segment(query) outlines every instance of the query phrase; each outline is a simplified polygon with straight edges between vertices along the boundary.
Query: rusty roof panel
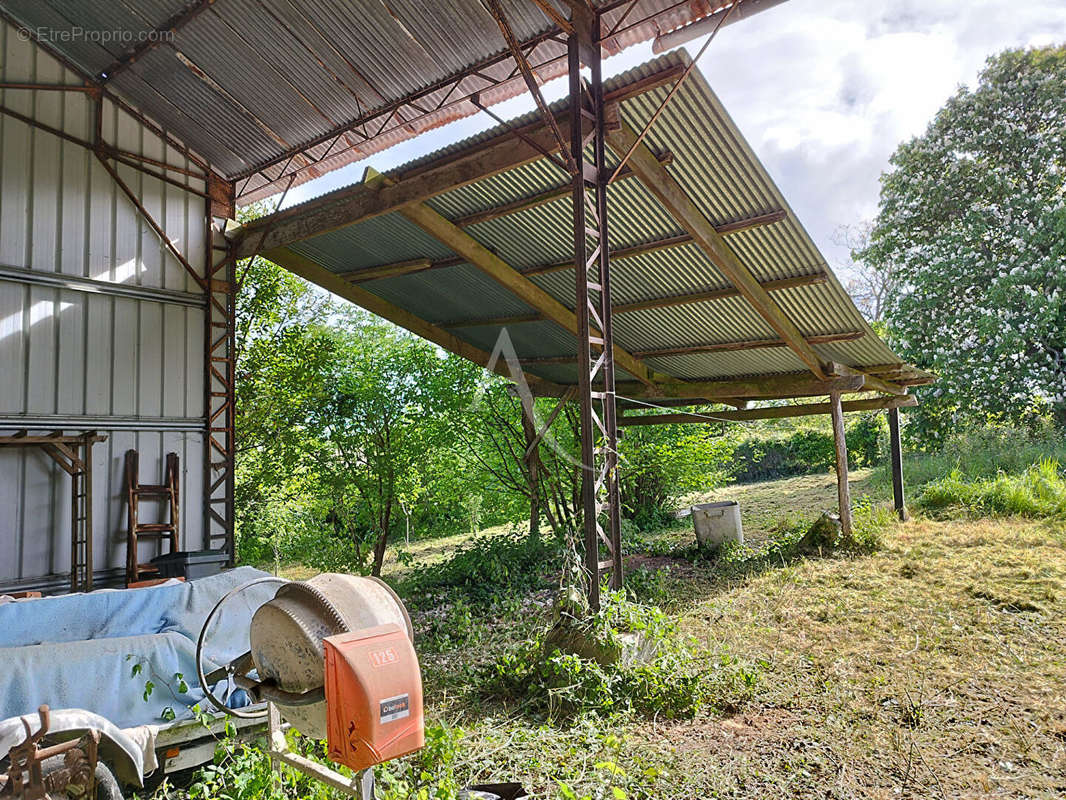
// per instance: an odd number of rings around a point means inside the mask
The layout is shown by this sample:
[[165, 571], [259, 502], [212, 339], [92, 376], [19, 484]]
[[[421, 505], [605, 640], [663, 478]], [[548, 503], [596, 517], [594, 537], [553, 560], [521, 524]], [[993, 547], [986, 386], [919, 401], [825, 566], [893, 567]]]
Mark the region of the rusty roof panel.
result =
[[[166, 69], [145, 69], [144, 53], [110, 82], [120, 94], [136, 82], [121, 79], [134, 72], [150, 90], [141, 85], [128, 95], [147, 116], [171, 121], [173, 133], [200, 153], [216, 153], [219, 138], [234, 152], [218, 154], [218, 164], [229, 177], [250, 178], [241, 199], [250, 202], [282, 189], [291, 173], [299, 183], [456, 119], [478, 113], [468, 95], [481, 91], [483, 103], [494, 104], [527, 91], [495, 22], [479, 0], [352, 2], [345, 0], [226, 0], [5, 0], [2, 11], [29, 28], [68, 31], [76, 27], [120, 32], [127, 37], [102, 46], [81, 37], [47, 37], [42, 43], [94, 79], [137, 44], [146, 32], [158, 29], [187, 13], [193, 18], [178, 30], [174, 42], [160, 44], [152, 51], [165, 54]], [[603, 47], [608, 54], [713, 13], [723, 2], [678, 3], [674, 0], [596, 0], [595, 6], [608, 9], [604, 22], [612, 26], [625, 12], [629, 15]], [[506, 16], [542, 81], [565, 74], [565, 46], [553, 21], [529, 0], [501, 0]], [[181, 76], [186, 67], [175, 50], [187, 56], [212, 79], [201, 114]], [[314, 144], [352, 128], [360, 132], [344, 137], [321, 164], [293, 154], [307, 149], [318, 157], [328, 148]], [[280, 135], [264, 149], [257, 146], [264, 127]], [[186, 114], [174, 114], [168, 105], [177, 104]]]

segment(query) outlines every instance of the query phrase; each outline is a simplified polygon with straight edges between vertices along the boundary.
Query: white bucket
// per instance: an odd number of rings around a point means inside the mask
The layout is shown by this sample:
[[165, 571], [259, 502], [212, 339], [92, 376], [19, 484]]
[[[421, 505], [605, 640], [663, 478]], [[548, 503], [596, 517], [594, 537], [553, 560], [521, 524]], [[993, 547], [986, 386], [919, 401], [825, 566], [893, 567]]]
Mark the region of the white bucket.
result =
[[739, 503], [735, 501], [723, 501], [692, 506], [691, 511], [697, 540], [701, 548], [714, 551], [725, 542], [734, 541], [742, 545], [744, 541]]

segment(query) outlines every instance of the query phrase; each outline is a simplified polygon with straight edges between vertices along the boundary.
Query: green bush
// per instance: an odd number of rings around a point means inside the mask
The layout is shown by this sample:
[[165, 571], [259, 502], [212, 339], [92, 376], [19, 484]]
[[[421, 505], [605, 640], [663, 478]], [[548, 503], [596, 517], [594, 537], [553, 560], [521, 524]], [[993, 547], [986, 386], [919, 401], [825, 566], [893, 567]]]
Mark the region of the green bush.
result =
[[409, 604], [416, 607], [437, 590], [449, 590], [473, 603], [489, 602], [503, 594], [511, 595], [537, 588], [543, 584], [546, 568], [559, 564], [560, 546], [555, 540], [541, 537], [531, 539], [526, 532], [515, 529], [505, 534], [475, 536], [459, 545], [449, 559], [437, 563], [416, 566], [401, 584], [401, 592]]
[[1045, 458], [1019, 475], [999, 474], [992, 478], [967, 479], [959, 469], [955, 469], [945, 477], [926, 485], [917, 502], [921, 507], [934, 511], [957, 508], [979, 515], [1002, 516], [1014, 515], [1035, 518], [1066, 518], [1066, 482], [1056, 459]]
[[669, 520], [673, 504], [682, 496], [694, 491], [708, 491], [724, 484], [730, 476], [735, 440], [724, 432], [691, 425], [659, 425], [655, 426], [635, 426], [628, 428], [619, 443], [620, 464], [619, 469], [622, 514], [643, 531], [659, 527]]
[[[1055, 459], [1061, 464], [1066, 462], [1066, 432], [1049, 424], [1042, 424], [1027, 428], [993, 425], [970, 429], [954, 434], [935, 452], [908, 453], [904, 460], [904, 475], [907, 483], [918, 487], [941, 479], [955, 471], [966, 481], [995, 478], [998, 474], [1020, 475], [1043, 458]], [[878, 480], [885, 485], [891, 478], [886, 467], [878, 473]]]
[[[769, 480], [825, 472], [833, 469], [835, 464], [835, 442], [828, 424], [781, 431], [771, 426], [754, 428], [752, 433], [738, 444], [735, 455], [737, 465], [734, 477], [738, 483]], [[883, 463], [887, 450], [887, 424], [882, 413], [853, 419], [846, 427], [845, 434], [850, 468], [871, 467]]]
[[495, 699], [518, 702], [523, 709], [545, 714], [550, 718], [571, 717], [587, 713], [602, 715], [633, 712], [675, 718], [691, 718], [703, 709], [722, 711], [733, 710], [754, 695], [763, 665], [747, 665], [725, 652], [715, 655], [697, 650], [692, 642], [681, 637], [674, 622], [656, 608], [627, 602], [621, 592], [606, 595], [602, 611], [587, 621], [568, 620], [565, 624], [579, 627], [594, 649], [606, 652], [622, 648], [621, 636], [632, 632], [642, 637], [641, 652], [654, 654], [644, 658], [592, 659], [552, 647], [550, 634], [530, 640], [500, 657], [484, 674], [483, 691]]

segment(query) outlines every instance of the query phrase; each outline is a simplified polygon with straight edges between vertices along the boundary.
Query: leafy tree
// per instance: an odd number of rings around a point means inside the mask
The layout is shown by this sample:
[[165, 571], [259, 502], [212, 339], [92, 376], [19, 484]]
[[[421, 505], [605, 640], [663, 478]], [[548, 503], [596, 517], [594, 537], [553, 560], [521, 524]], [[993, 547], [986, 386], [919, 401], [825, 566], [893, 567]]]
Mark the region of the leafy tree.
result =
[[312, 411], [312, 424], [318, 433], [318, 472], [328, 484], [331, 503], [330, 518], [335, 527], [347, 529], [359, 554], [373, 546], [372, 574], [379, 576], [389, 535], [396, 520], [400, 502], [418, 494], [425, 465], [446, 448], [449, 422], [455, 411], [469, 403], [481, 369], [456, 357], [446, 357], [433, 345], [359, 312], [350, 312], [348, 326], [334, 331], [337, 347], [325, 391], [326, 401]]
[[270, 556], [263, 548], [276, 541], [280, 532], [294, 528], [293, 514], [299, 515], [299, 498], [307, 496], [308, 486], [315, 483], [304, 467], [307, 454], [314, 444], [314, 432], [308, 428], [308, 417], [322, 398], [321, 384], [334, 358], [335, 340], [322, 322], [335, 312], [329, 296], [283, 269], [258, 257], [241, 265], [238, 273], [241, 283], [236, 302], [236, 412], [235, 489], [236, 535], [240, 557], [259, 561]]
[[477, 475], [483, 495], [493, 496], [494, 504], [512, 520], [523, 512], [517, 501], [528, 504], [530, 522], [528, 532], [532, 538], [538, 537], [541, 512], [552, 530], [559, 535], [574, 528], [580, 496], [580, 469], [577, 459], [577, 418], [574, 403], [567, 403], [529, 459], [525, 459], [525, 452], [538, 424], [544, 424], [558, 400], [534, 400], [537, 419], [533, 422], [524, 411], [521, 400], [509, 389], [508, 381], [490, 376], [478, 402], [463, 410], [454, 422], [454, 430], [462, 446], [460, 450], [468, 461], [471, 474]]
[[904, 357], [939, 374], [939, 383], [921, 392], [924, 402], [917, 415], [934, 439], [965, 418], [996, 417], [1016, 421], [1050, 409], [1066, 423], [1066, 56], [1066, 47], [1006, 51], [989, 59], [975, 89], [961, 88], [938, 113], [924, 134], [900, 146], [890, 161], [894, 168], [883, 176], [880, 209], [868, 245], [854, 255], [872, 268], [897, 275], [900, 289], [887, 305], [885, 317], [894, 344]]
[[653, 525], [663, 520], [671, 504], [684, 495], [697, 490], [708, 490], [724, 484], [730, 475], [732, 457], [736, 446], [735, 433], [723, 426], [691, 425], [628, 426], [619, 442], [619, 472], [622, 513], [642, 527]]

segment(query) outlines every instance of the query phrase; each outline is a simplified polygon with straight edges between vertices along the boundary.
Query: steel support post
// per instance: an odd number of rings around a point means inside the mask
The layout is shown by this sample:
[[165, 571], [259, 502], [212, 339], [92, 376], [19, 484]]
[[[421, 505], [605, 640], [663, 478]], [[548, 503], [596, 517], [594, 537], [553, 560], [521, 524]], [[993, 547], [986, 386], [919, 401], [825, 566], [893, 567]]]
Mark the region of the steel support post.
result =
[[234, 184], [222, 182], [212, 177], [208, 183], [205, 293], [207, 298], [205, 321], [205, 371], [204, 404], [206, 420], [204, 451], [204, 515], [203, 544], [206, 549], [226, 550], [231, 567], [235, 559], [234, 533], [235, 371], [235, 259], [221, 231], [216, 229], [214, 219], [223, 219], [233, 214]]
[[[582, 514], [590, 609], [599, 610], [601, 570], [610, 570], [610, 587], [620, 588], [623, 580], [620, 538], [619, 489], [617, 471], [617, 428], [609, 261], [607, 184], [610, 176], [605, 163], [605, 118], [600, 57], [598, 17], [591, 17], [591, 31], [576, 31], [568, 40], [570, 119], [570, 147], [575, 169], [572, 186], [576, 280], [576, 310], [578, 322], [578, 396], [580, 408], [582, 475]], [[591, 77], [586, 82], [579, 73], [583, 55]], [[605, 545], [610, 558], [600, 561], [600, 542]], [[582, 48], [581, 41], [583, 35], [593, 44]], [[585, 135], [585, 123], [592, 123], [592, 132]]]

